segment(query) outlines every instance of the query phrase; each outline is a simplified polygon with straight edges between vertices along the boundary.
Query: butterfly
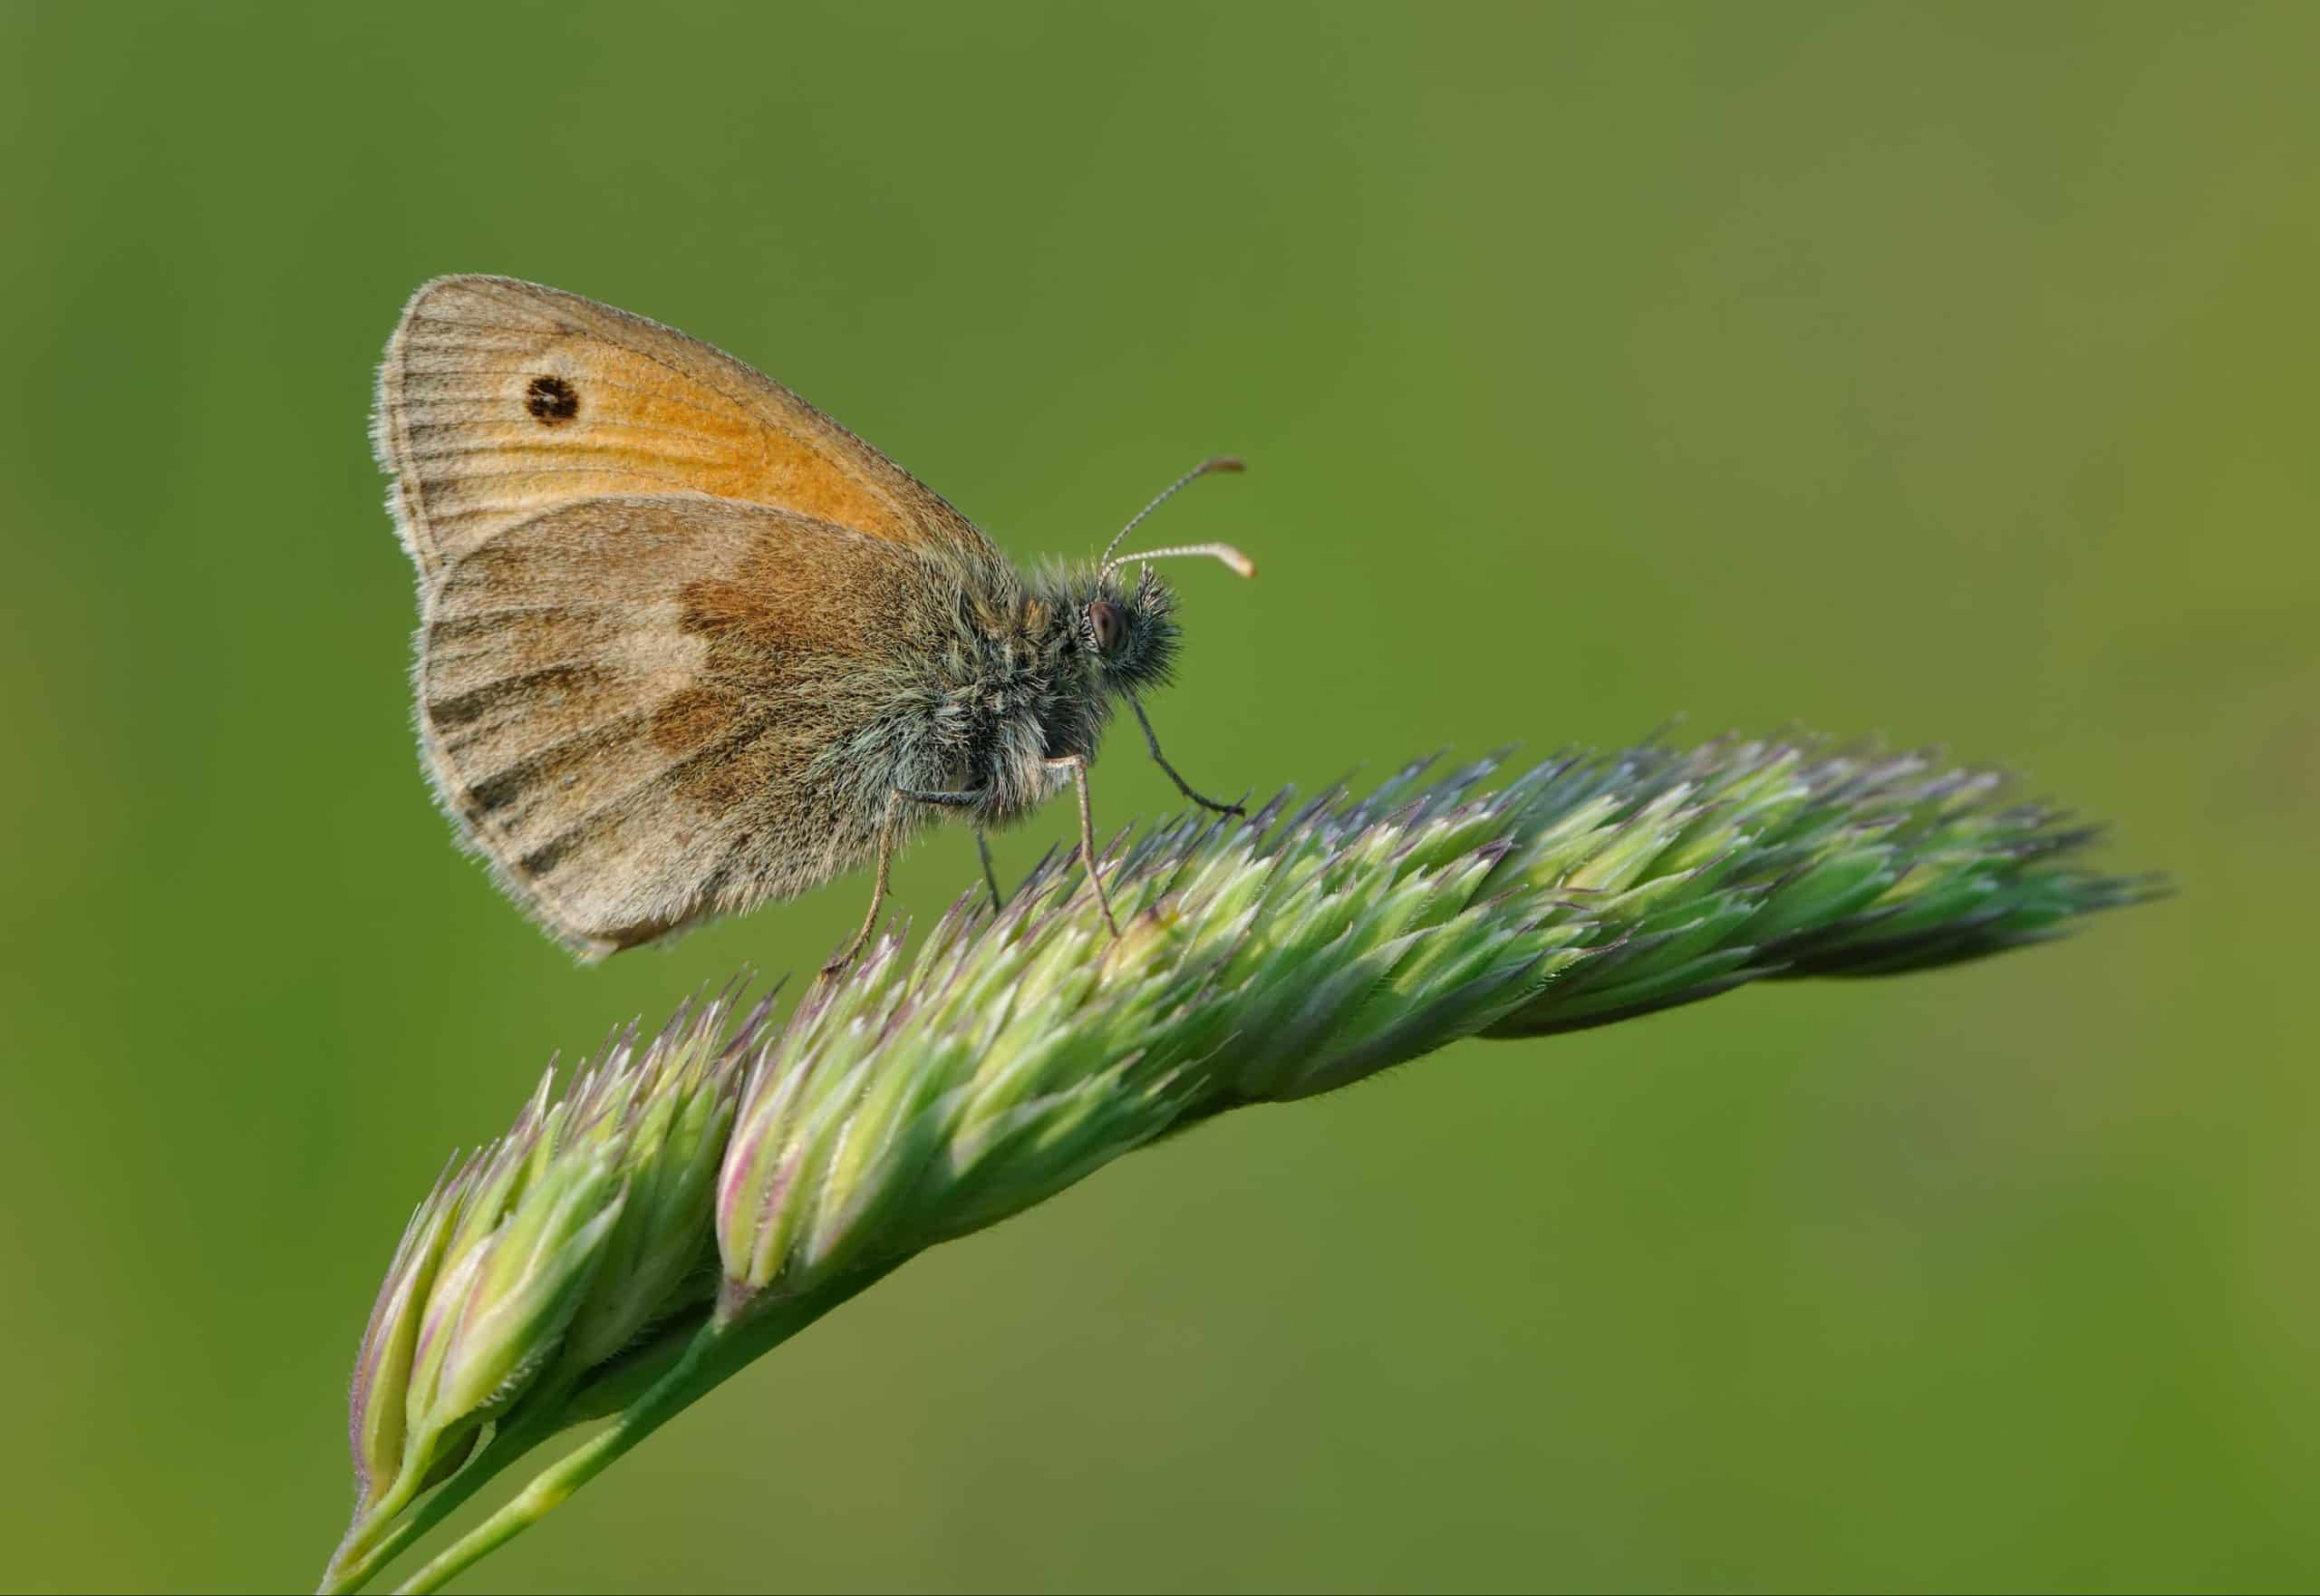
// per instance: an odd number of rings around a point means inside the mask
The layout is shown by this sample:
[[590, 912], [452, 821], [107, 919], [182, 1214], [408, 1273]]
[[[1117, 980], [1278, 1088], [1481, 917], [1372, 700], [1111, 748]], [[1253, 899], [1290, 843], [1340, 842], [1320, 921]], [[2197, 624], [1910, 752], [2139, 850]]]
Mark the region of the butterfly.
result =
[[372, 430], [396, 528], [417, 569], [420, 617], [413, 676], [422, 760], [442, 807], [511, 899], [551, 935], [586, 962], [874, 866], [873, 898], [859, 932], [826, 969], [841, 971], [873, 934], [895, 850], [935, 818], [963, 816], [981, 837], [1074, 785], [1085, 873], [1116, 936], [1094, 840], [1088, 769], [1117, 701], [1131, 707], [1155, 759], [1187, 797], [1213, 811], [1241, 812], [1194, 790], [1165, 759], [1138, 694], [1166, 681], [1180, 642], [1173, 595], [1145, 562], [1169, 556], [1212, 556], [1245, 577], [1255, 568], [1237, 549], [1216, 542], [1116, 555], [1128, 530], [1191, 479], [1240, 462], [1209, 459], [1159, 494], [1096, 559], [1026, 576], [957, 510], [868, 444], [750, 366], [670, 328], [581, 296], [509, 277], [455, 275], [422, 285], [392, 333], [379, 373]]

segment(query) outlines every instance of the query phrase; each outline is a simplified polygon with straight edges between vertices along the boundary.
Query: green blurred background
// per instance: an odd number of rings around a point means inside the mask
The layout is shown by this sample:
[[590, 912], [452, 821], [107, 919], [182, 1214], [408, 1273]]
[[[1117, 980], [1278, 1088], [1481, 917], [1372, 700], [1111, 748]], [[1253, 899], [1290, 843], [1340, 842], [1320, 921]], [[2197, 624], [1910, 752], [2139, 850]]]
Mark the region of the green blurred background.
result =
[[[1178, 765], [1207, 787], [1317, 783], [1440, 745], [1620, 743], [1683, 711], [1687, 735], [1799, 723], [2018, 764], [2035, 788], [2115, 821], [2114, 866], [2173, 869], [2185, 895], [1995, 963], [1880, 984], [1772, 987], [1581, 1037], [1462, 1047], [1336, 1100], [1240, 1116], [1123, 1164], [1025, 1218], [921, 1260], [689, 1416], [481, 1572], [475, 1589], [2308, 1587], [2320, 1580], [2311, 810], [2320, 791], [2320, 555], [2315, 555], [2320, 8], [2308, 5], [1192, 6], [65, 6], [1, 10], [1, 518], [7, 543], [5, 946], [0, 1582], [12, 1587], [306, 1588], [343, 1523], [343, 1390], [355, 1338], [402, 1219], [450, 1148], [499, 1131], [544, 1060], [740, 967], [807, 969], [854, 924], [861, 882], [586, 971], [533, 932], [454, 848], [414, 764], [405, 675], [414, 599], [363, 437], [374, 358], [408, 291], [452, 269], [527, 275], [652, 314], [759, 363], [876, 441], [1023, 556], [1088, 551], [1179, 468], [1228, 448], [1253, 467], [1169, 507], [1165, 535], [1241, 542], [1265, 576], [1183, 568], [1191, 653], [1155, 714]], [[896, 889], [923, 916], [974, 877], [963, 830], [913, 852]], [[1173, 805], [1128, 730], [1097, 775], [1109, 823]], [[1003, 845], [1015, 871], [1069, 828], [1061, 805]]]

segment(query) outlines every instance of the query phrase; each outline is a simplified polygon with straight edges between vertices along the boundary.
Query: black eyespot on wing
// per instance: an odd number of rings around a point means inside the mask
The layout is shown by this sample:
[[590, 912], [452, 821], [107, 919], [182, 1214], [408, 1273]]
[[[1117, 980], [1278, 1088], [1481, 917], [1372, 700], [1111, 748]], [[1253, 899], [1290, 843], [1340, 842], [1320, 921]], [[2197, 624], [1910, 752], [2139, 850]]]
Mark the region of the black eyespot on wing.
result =
[[528, 413], [546, 426], [554, 426], [576, 416], [579, 409], [579, 396], [575, 388], [561, 376], [543, 375], [532, 379], [526, 392], [525, 406]]

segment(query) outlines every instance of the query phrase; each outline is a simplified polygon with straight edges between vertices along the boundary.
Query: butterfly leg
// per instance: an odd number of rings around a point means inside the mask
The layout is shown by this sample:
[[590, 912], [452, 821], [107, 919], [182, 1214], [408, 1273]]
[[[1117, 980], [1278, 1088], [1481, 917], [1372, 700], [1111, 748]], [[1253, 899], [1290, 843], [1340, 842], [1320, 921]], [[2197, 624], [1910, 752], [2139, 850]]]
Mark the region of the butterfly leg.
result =
[[1005, 899], [997, 881], [994, 866], [985, 831], [978, 826], [975, 834], [980, 858], [995, 914], [1004, 910]]
[[898, 798], [933, 806], [960, 808], [970, 807], [982, 801], [986, 794], [983, 788], [952, 791], [897, 788], [894, 795]]
[[1171, 779], [1183, 795], [1203, 808], [1227, 815], [1241, 816], [1246, 813], [1241, 805], [1222, 803], [1205, 797], [1189, 785], [1163, 754], [1154, 729], [1139, 700], [1132, 692], [1126, 696], [1145, 734], [1151, 757]]
[[1116, 940], [1121, 933], [1101, 880], [1094, 838], [1087, 759], [1080, 754], [1046, 760], [1049, 769], [1069, 769], [1076, 783], [1081, 837], [1081, 854], [1088, 879], [1113, 937]]
[[874, 933], [880, 908], [887, 893], [892, 853], [898, 835], [902, 802], [905, 795], [898, 789], [889, 799], [877, 840], [877, 854], [873, 897], [859, 931], [844, 951], [823, 967], [820, 974], [826, 979], [835, 978], [847, 968]]
[[[956, 791], [896, 789], [899, 798], [918, 803], [953, 808], [971, 807], [982, 801], [987, 796], [986, 788], [979, 788]], [[998, 885], [985, 832], [978, 825], [975, 834], [982, 866], [995, 912], [1004, 908], [1005, 900]]]

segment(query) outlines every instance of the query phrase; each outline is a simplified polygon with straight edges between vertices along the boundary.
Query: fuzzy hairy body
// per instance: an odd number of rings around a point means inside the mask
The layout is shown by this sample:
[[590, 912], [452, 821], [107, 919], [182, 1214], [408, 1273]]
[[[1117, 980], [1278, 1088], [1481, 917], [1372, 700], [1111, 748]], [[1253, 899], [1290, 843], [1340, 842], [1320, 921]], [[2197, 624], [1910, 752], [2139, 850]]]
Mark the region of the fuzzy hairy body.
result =
[[[571, 295], [505, 279], [462, 276], [426, 285], [405, 311], [382, 369], [373, 438], [395, 484], [390, 505], [419, 572], [421, 616], [413, 682], [423, 759], [440, 802], [515, 902], [584, 958], [649, 942], [701, 919], [794, 895], [875, 860], [901, 836], [949, 814], [992, 827], [1017, 821], [1068, 779], [1058, 760], [1093, 759], [1116, 692], [1164, 675], [1174, 636], [1166, 592], [1148, 576], [1131, 593], [1095, 566], [1026, 578], [957, 512], [873, 450], [749, 367], [668, 329]], [[1094, 648], [1086, 618], [1099, 599], [1123, 617], [1109, 653]]]

